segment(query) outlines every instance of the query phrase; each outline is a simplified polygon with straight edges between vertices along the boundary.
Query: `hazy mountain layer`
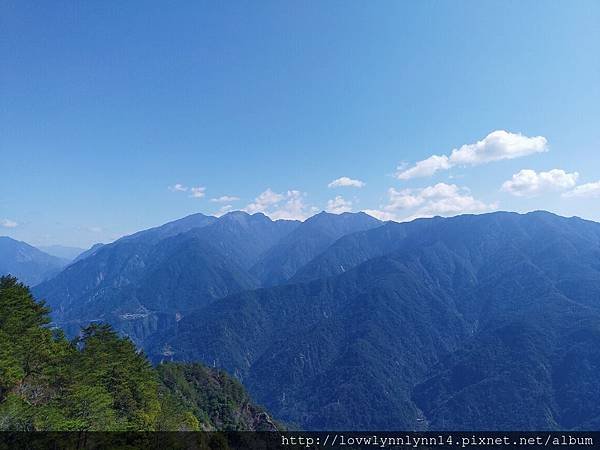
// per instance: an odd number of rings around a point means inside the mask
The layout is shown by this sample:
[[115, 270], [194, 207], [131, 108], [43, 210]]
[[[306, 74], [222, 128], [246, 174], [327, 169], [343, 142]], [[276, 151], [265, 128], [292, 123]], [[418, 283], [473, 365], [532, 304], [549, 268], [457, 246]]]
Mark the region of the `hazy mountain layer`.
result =
[[600, 351], [600, 224], [539, 213], [525, 215], [497, 213], [387, 225], [340, 239], [321, 257], [323, 270], [344, 266], [344, 273], [313, 281], [240, 293], [215, 302], [149, 339], [146, 347], [154, 359], [199, 360], [222, 367], [241, 378], [252, 394], [278, 417], [309, 429], [564, 429], [593, 427], [600, 416]]
[[62, 268], [68, 264], [68, 260], [62, 259], [44, 252], [24, 242], [18, 241], [8, 237], [4, 237], [0, 236], [0, 275], [6, 275], [10, 274], [17, 277], [30, 285], [35, 285], [57, 274]]
[[81, 248], [58, 245], [52, 245], [48, 246], [43, 246], [37, 247], [42, 251], [53, 256], [70, 261], [74, 260], [86, 250]]
[[408, 223], [379, 222], [363, 214], [332, 215], [323, 213], [305, 221], [273, 221], [261, 214], [236, 212], [217, 218], [196, 215], [128, 237], [99, 248], [35, 290], [55, 308], [55, 320], [73, 332], [89, 321], [106, 320], [141, 344], [153, 360], [200, 361], [226, 370], [240, 379], [256, 399], [281, 419], [308, 429], [592, 429], [600, 422], [600, 352], [600, 234], [600, 224], [538, 212], [525, 215], [505, 213], [416, 220]]
[[83, 258], [76, 261], [53, 279], [34, 289], [37, 296], [46, 300], [53, 310], [53, 319], [71, 334], [76, 333], [81, 326], [94, 321], [107, 321], [138, 343], [153, 330], [163, 328], [184, 316], [188, 311], [202, 307], [211, 301], [240, 291], [259, 287], [260, 282], [247, 271], [260, 256], [298, 225], [296, 221], [273, 221], [261, 214], [250, 215], [236, 211], [218, 219], [198, 214], [123, 238], [111, 244], [98, 247]]

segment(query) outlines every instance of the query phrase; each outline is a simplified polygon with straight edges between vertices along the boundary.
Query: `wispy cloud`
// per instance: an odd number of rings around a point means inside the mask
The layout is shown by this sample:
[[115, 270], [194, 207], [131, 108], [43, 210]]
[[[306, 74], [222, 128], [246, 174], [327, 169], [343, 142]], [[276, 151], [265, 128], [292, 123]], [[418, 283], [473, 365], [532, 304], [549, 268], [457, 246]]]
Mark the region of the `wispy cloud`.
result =
[[333, 213], [338, 214], [346, 212], [352, 212], [352, 202], [344, 199], [342, 196], [337, 196], [333, 199], [328, 200], [327, 205], [327, 211]]
[[596, 181], [580, 185], [576, 187], [570, 191], [564, 193], [562, 196], [566, 198], [580, 197], [583, 198], [593, 198], [600, 197], [600, 181]]
[[232, 205], [228, 204], [220, 207], [214, 214], [214, 216], [219, 217], [231, 211], [232, 211], [233, 207]]
[[285, 219], [304, 220], [318, 210], [306, 204], [305, 200], [306, 194], [297, 190], [290, 190], [280, 193], [274, 192], [269, 188], [263, 192], [251, 203], [246, 206], [243, 210], [251, 214], [261, 212], [276, 220], [279, 219]]
[[206, 189], [205, 187], [192, 187], [189, 189], [190, 193], [190, 197], [195, 198], [201, 198], [205, 197], [205, 193]]
[[398, 167], [397, 178], [404, 180], [421, 177], [425, 177], [433, 175], [439, 171], [447, 170], [455, 166], [474, 166], [500, 160], [513, 159], [536, 153], [548, 151], [546, 138], [542, 136], [528, 137], [518, 133], [513, 133], [503, 130], [495, 130], [476, 143], [463, 145], [457, 149], [453, 149], [449, 155], [433, 155], [426, 159], [418, 162], [412, 167], [406, 169], [402, 166]]
[[4, 219], [0, 220], [0, 226], [2, 226], [4, 228], [16, 228], [18, 225], [19, 224], [15, 221], [8, 219]]
[[467, 187], [460, 187], [453, 184], [439, 183], [435, 185], [417, 189], [404, 189], [399, 191], [393, 188], [388, 189], [389, 202], [377, 210], [364, 210], [369, 214], [382, 220], [390, 220], [403, 221], [423, 217], [432, 217], [437, 215], [446, 216], [451, 216], [466, 213], [478, 213], [492, 210], [497, 208], [497, 204], [487, 204], [474, 198]]
[[404, 165], [398, 167], [397, 178], [405, 180], [413, 178], [432, 176], [437, 172], [442, 170], [446, 170], [452, 167], [448, 157], [444, 155], [439, 156], [437, 155], [433, 155], [426, 159], [418, 162], [412, 167], [408, 169], [405, 169]]
[[529, 169], [524, 169], [513, 175], [511, 179], [504, 182], [502, 186], [502, 190], [515, 196], [524, 197], [533, 197], [548, 192], [562, 191], [573, 188], [576, 184], [579, 175], [577, 172], [569, 173], [561, 169], [555, 169], [545, 172], [539, 172]]
[[357, 179], [353, 179], [344, 176], [334, 180], [328, 184], [328, 188], [347, 187], [351, 187], [362, 188], [367, 184], [362, 181]]
[[236, 201], [240, 200], [239, 197], [225, 195], [220, 197], [214, 198], [211, 199], [211, 202], [223, 203], [227, 203]]
[[201, 198], [205, 197], [206, 188], [201, 186], [193, 187], [189, 187], [184, 185], [180, 183], [177, 183], [167, 188], [172, 192], [189, 192], [189, 197], [194, 198]]
[[187, 192], [189, 188], [179, 183], [176, 184], [168, 187], [169, 190], [173, 192]]

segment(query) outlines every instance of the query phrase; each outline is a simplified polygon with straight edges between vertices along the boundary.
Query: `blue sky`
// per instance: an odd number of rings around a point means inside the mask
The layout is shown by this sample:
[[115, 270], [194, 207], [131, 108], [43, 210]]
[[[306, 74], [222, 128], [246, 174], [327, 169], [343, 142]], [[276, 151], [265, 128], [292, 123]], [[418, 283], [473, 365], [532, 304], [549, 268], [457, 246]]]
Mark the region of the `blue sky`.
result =
[[596, 1], [376, 2], [354, 1], [298, 2], [35, 2], [7, 0], [0, 7], [2, 26], [0, 84], [0, 233], [38, 245], [57, 244], [87, 246], [197, 212], [212, 214], [232, 208], [266, 212], [273, 217], [304, 217], [318, 211], [366, 210], [380, 217], [404, 220], [417, 216], [501, 210], [530, 211], [538, 208], [600, 221], [600, 3]]

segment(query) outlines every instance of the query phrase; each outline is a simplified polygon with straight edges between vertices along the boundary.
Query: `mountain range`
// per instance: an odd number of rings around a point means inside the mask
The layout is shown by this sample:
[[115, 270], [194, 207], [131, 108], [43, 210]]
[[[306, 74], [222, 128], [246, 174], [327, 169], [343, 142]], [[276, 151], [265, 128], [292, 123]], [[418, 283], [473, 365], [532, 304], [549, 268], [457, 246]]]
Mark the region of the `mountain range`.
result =
[[[275, 279], [284, 281], [295, 273], [294, 268], [311, 259], [345, 233], [364, 230], [380, 225], [379, 221], [365, 214], [349, 214], [337, 215], [321, 213], [303, 222], [284, 220], [273, 221], [262, 213], [252, 215], [237, 211], [218, 218], [197, 214], [122, 238], [115, 242], [98, 248], [92, 253], [76, 261], [54, 278], [35, 287], [34, 292], [46, 300], [52, 309], [55, 321], [68, 332], [75, 333], [83, 324], [95, 321], [106, 321], [139, 344], [152, 332], [172, 325], [190, 312], [203, 307], [213, 301], [235, 293], [268, 285]], [[281, 262], [287, 248], [292, 256], [290, 263]]]
[[500, 213], [414, 220], [407, 223], [381, 222], [365, 214], [319, 214], [304, 221], [274, 221], [261, 214], [234, 212], [218, 218], [198, 214], [106, 244], [33, 289], [37, 297], [45, 299], [54, 312], [53, 320], [72, 334], [89, 322], [106, 321], [133, 340], [155, 363], [167, 361], [202, 362], [234, 374], [257, 400], [278, 419], [303, 429], [460, 430], [596, 429], [600, 428], [600, 245], [600, 224], [576, 218], [565, 218], [541, 211], [527, 214]]
[[6, 275], [11, 274], [17, 277], [24, 282], [30, 285], [35, 285], [59, 273], [61, 269], [68, 265], [69, 260], [48, 254], [24, 242], [20, 241], [4, 236], [0, 236], [0, 275]]

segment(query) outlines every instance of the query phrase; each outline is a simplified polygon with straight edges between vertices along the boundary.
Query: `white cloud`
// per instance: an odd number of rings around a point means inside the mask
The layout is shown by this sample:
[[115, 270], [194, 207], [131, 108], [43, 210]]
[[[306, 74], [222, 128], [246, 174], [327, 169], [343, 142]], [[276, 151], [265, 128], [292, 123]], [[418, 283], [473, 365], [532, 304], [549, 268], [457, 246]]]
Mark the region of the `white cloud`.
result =
[[229, 204], [228, 205], [224, 205], [219, 208], [214, 214], [214, 216], [219, 217], [233, 210], [233, 206]]
[[591, 198], [596, 197], [600, 197], [600, 181], [579, 185], [570, 191], [563, 194], [563, 197], [570, 198], [574, 197]]
[[276, 193], [269, 188], [262, 193], [251, 203], [246, 206], [243, 210], [251, 214], [262, 212], [275, 220], [280, 219], [285, 219], [304, 220], [318, 210], [316, 208], [308, 206], [305, 202], [306, 194], [296, 190], [289, 190], [283, 193]]
[[497, 204], [487, 204], [474, 198], [468, 189], [453, 184], [439, 183], [435, 185], [417, 189], [404, 189], [399, 191], [393, 188], [388, 189], [389, 203], [376, 210], [365, 210], [365, 212], [381, 220], [389, 220], [404, 221], [422, 217], [432, 217], [437, 215], [446, 216], [451, 216], [466, 213], [478, 213], [492, 210], [497, 208]]
[[327, 211], [332, 213], [339, 214], [346, 212], [352, 212], [352, 202], [344, 199], [342, 196], [337, 196], [333, 199], [328, 200], [327, 205]]
[[225, 195], [220, 197], [211, 199], [211, 202], [223, 203], [227, 203], [237, 201], [239, 200], [239, 197]]
[[548, 151], [546, 138], [542, 136], [528, 137], [518, 133], [513, 133], [503, 130], [496, 130], [487, 135], [484, 139], [472, 144], [466, 144], [457, 149], [453, 149], [450, 155], [434, 155], [424, 160], [417, 162], [413, 167], [406, 169], [399, 167], [396, 177], [404, 180], [419, 177], [430, 176], [441, 170], [446, 170], [456, 166], [474, 166], [500, 160], [513, 159], [536, 153]]
[[205, 197], [206, 188], [198, 186], [198, 187], [188, 187], [180, 183], [176, 184], [167, 188], [172, 192], [188, 192], [190, 193], [189, 197], [194, 198], [201, 198]]
[[545, 172], [539, 172], [529, 169], [524, 169], [513, 175], [511, 179], [504, 182], [502, 186], [502, 190], [515, 196], [526, 197], [530, 197], [553, 191], [562, 191], [573, 188], [576, 184], [579, 174], [576, 172], [568, 173], [561, 169], [555, 169]]
[[399, 221], [399, 220], [396, 214], [386, 211], [379, 209], [381, 210], [371, 209], [364, 209], [363, 212], [379, 220], [384, 221]]
[[204, 187], [192, 187], [188, 190], [190, 190], [190, 197], [195, 198], [202, 198], [205, 196], [205, 192], [206, 188]]
[[88, 231], [89, 231], [93, 233], [100, 233], [104, 230], [100, 227], [96, 226], [91, 226], [93, 227], [88, 227]]
[[185, 186], [179, 183], [176, 184], [168, 187], [169, 190], [173, 192], [184, 192], [188, 191], [188, 188]]
[[345, 187], [353, 187], [362, 188], [367, 184], [362, 181], [357, 179], [353, 179], [344, 176], [332, 181], [328, 184], [328, 188]]
[[455, 165], [476, 165], [496, 161], [508, 159], [514, 159], [536, 153], [544, 152], [548, 151], [546, 138], [542, 136], [530, 137], [525, 136], [519, 133], [511, 133], [504, 130], [498, 130], [489, 134], [482, 140], [474, 144], [463, 145], [460, 149], [454, 149], [451, 154], [450, 158], [450, 162]]
[[269, 187], [268, 189], [261, 193], [253, 202], [246, 206], [245, 211], [251, 214], [258, 212], [263, 212], [282, 201], [284, 197], [284, 195], [273, 192]]
[[448, 170], [451, 166], [448, 156], [442, 155], [440, 156], [436, 155], [432, 155], [432, 156], [424, 160], [418, 162], [412, 167], [406, 170], [398, 169], [400, 170], [396, 177], [404, 180], [414, 178], [430, 176], [441, 170]]
[[4, 219], [0, 220], [0, 226], [1, 226], [5, 228], [16, 228], [18, 225], [18, 223], [12, 220], [8, 219]]

